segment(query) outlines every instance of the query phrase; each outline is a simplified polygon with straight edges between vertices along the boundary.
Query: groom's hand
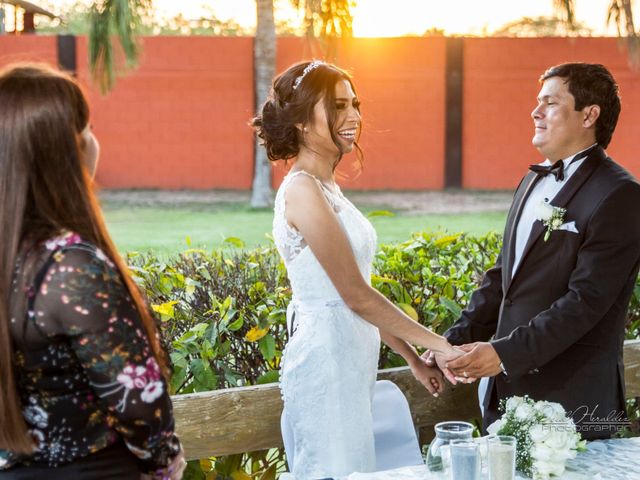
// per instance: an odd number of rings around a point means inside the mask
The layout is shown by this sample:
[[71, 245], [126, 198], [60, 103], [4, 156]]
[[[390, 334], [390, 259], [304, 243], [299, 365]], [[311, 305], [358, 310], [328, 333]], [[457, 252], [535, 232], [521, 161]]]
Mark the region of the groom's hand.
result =
[[453, 360], [448, 361], [445, 366], [457, 377], [462, 378], [477, 378], [498, 375], [502, 371], [500, 367], [501, 361], [493, 346], [488, 342], [477, 342], [460, 347], [468, 353]]

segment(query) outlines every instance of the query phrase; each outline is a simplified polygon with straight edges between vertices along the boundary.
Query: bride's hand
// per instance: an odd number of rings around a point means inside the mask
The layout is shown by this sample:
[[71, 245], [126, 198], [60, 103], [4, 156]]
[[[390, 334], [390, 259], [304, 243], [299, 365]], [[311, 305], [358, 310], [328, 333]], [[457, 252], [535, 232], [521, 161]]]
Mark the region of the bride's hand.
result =
[[421, 383], [422, 383], [433, 396], [438, 397], [439, 395], [444, 389], [443, 373], [438, 368], [430, 366], [421, 358], [409, 364], [413, 376]]

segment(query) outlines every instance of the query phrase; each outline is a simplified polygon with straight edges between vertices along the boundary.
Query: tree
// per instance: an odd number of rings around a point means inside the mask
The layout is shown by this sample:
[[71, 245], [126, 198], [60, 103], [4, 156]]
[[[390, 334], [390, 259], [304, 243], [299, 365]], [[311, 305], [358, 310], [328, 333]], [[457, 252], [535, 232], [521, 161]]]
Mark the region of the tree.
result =
[[492, 36], [503, 37], [545, 37], [572, 36], [591, 36], [592, 30], [581, 23], [575, 23], [569, 27], [563, 19], [556, 17], [551, 17], [541, 16], [539, 17], [526, 17], [507, 23], [493, 33]]
[[[613, 20], [617, 30], [618, 36], [626, 38], [630, 61], [633, 67], [640, 67], [640, 39], [635, 29], [633, 18], [633, 0], [611, 0], [607, 13], [606, 22], [608, 26]], [[575, 0], [554, 0], [554, 7], [562, 16], [564, 21], [571, 26], [575, 25]]]
[[[254, 82], [255, 104], [257, 109], [266, 101], [275, 72], [276, 56], [276, 42], [273, 0], [256, 0], [257, 16], [256, 31], [254, 43]], [[264, 148], [259, 145], [259, 139], [255, 135], [254, 171], [252, 187], [251, 206], [255, 208], [264, 208], [272, 205], [271, 176], [271, 166]]]
[[139, 50], [135, 37], [135, 32], [140, 28], [143, 18], [149, 15], [152, 7], [152, 0], [97, 0], [91, 4], [90, 13], [89, 54], [90, 66], [93, 78], [99, 85], [103, 93], [109, 91], [114, 85], [113, 58], [113, 49], [111, 41], [111, 37], [115, 34], [118, 38], [126, 59], [127, 66], [131, 67], [135, 65], [137, 61]]

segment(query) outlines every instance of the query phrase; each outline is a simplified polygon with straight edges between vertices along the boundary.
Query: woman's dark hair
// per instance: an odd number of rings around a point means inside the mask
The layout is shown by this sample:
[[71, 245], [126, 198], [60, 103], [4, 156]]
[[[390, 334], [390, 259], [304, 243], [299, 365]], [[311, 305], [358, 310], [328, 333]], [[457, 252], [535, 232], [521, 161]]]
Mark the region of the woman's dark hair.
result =
[[[266, 149], [267, 155], [271, 161], [288, 160], [297, 156], [303, 143], [302, 133], [296, 128], [296, 124], [308, 124], [312, 122], [314, 106], [323, 100], [328, 126], [333, 142], [341, 153], [335, 167], [343, 155], [334, 129], [337, 116], [335, 92], [336, 84], [342, 80], [348, 81], [355, 94], [356, 91], [350, 75], [338, 67], [329, 63], [304, 61], [293, 65], [274, 79], [271, 91], [259, 114], [251, 122]], [[363, 155], [356, 141], [355, 147], [360, 159]]]
[[16, 261], [19, 251], [38, 244], [64, 231], [73, 231], [102, 250], [115, 263], [139, 313], [155, 356], [166, 378], [169, 374], [167, 357], [161, 345], [157, 328], [149, 311], [107, 232], [97, 200], [91, 188], [91, 177], [82, 160], [81, 151], [82, 143], [81, 134], [89, 122], [89, 108], [81, 88], [71, 77], [46, 65], [32, 64], [11, 65], [0, 72], [0, 448], [19, 453], [32, 454], [33, 448], [22, 413], [13, 367], [13, 347], [9, 322], [12, 280]]
[[575, 110], [580, 112], [585, 106], [596, 105], [600, 106], [600, 114], [596, 121], [595, 129], [596, 141], [602, 148], [606, 148], [609, 144], [616, 126], [621, 109], [621, 104], [617, 85], [611, 73], [601, 64], [578, 63], [565, 63], [549, 68], [540, 78], [541, 83], [552, 77], [558, 77], [564, 80], [575, 100]]

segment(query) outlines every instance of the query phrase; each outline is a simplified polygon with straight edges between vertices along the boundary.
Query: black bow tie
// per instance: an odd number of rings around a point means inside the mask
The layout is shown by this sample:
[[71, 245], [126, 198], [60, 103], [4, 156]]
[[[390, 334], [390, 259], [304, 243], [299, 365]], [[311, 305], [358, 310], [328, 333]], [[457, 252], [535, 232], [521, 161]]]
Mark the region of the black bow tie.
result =
[[545, 177], [550, 174], [556, 177], [556, 181], [564, 181], [564, 164], [563, 160], [559, 160], [551, 165], [532, 165], [528, 168], [539, 176]]
[[[554, 176], [557, 181], [563, 181], [565, 176], [565, 168], [563, 160], [559, 160], [551, 165], [530, 165], [529, 169], [537, 174], [538, 176], [545, 177], [550, 174]], [[596, 144], [594, 146], [575, 155], [567, 165], [567, 167], [575, 162], [588, 156], [596, 147]]]

